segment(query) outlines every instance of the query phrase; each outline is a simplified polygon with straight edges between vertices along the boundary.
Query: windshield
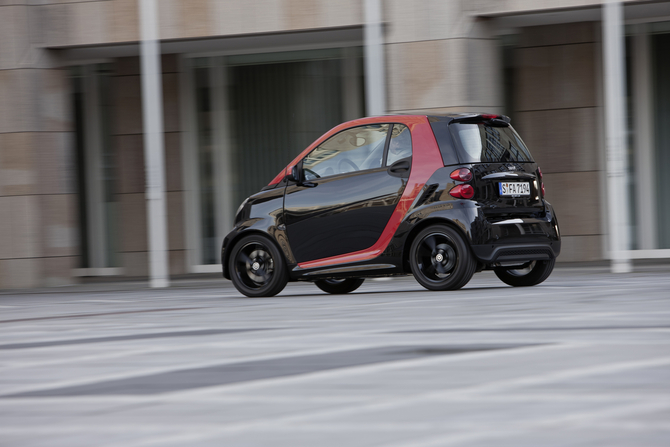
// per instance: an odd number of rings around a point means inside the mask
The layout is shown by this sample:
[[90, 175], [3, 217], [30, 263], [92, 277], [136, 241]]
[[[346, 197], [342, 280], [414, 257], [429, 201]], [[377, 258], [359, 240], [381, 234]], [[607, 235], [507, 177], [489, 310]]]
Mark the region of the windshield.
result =
[[459, 158], [462, 163], [491, 162], [533, 162], [530, 152], [514, 129], [510, 126], [490, 126], [483, 123], [474, 124], [454, 123], [449, 126], [451, 132], [459, 151]]

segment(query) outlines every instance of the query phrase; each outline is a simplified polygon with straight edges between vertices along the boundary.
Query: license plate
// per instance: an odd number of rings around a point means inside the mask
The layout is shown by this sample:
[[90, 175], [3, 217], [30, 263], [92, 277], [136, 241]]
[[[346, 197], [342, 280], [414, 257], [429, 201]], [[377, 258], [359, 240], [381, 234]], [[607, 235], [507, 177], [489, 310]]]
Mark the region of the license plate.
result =
[[519, 196], [530, 196], [530, 182], [499, 182], [499, 192], [500, 196], [512, 196], [510, 197]]

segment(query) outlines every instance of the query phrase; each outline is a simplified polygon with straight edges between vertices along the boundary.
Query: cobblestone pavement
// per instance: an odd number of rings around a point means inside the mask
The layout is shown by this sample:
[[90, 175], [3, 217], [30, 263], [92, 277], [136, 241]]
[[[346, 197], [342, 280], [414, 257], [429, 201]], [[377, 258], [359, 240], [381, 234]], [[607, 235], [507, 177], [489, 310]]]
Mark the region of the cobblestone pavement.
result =
[[180, 280], [167, 290], [149, 290], [144, 283], [111, 283], [0, 294], [0, 446], [380, 446], [670, 446], [670, 265], [628, 275], [612, 275], [601, 269], [558, 269], [542, 286], [510, 289], [489, 272], [480, 273], [461, 291], [440, 293], [425, 291], [411, 278], [366, 282], [355, 294], [329, 297], [310, 284], [290, 284], [280, 296], [266, 299], [243, 299], [226, 280]]

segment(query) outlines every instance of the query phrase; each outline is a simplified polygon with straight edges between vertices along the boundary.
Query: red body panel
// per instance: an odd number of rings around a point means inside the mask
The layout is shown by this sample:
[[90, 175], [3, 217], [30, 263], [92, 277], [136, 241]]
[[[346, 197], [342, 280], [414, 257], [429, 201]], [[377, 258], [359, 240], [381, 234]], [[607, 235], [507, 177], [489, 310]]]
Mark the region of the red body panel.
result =
[[378, 123], [401, 123], [407, 125], [412, 135], [412, 165], [410, 177], [400, 200], [380, 237], [374, 245], [367, 249], [332, 257], [300, 263], [299, 268], [310, 268], [368, 260], [379, 256], [387, 247], [407, 212], [426, 182], [435, 171], [435, 170], [443, 165], [441, 154], [430, 125], [426, 116], [382, 116], [378, 117], [360, 119], [341, 124], [329, 131], [307, 148], [286, 167], [270, 184], [276, 184], [283, 180], [284, 176], [289, 174], [293, 166], [322, 142], [333, 135], [343, 130], [356, 126]]

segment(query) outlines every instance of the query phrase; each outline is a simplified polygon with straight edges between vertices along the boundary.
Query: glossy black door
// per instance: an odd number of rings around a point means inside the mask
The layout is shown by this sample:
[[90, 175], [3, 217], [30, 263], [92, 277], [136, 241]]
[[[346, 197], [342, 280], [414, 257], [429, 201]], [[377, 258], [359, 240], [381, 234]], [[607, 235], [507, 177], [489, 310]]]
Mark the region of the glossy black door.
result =
[[406, 179], [390, 175], [386, 167], [376, 169], [356, 172], [319, 179], [309, 180], [314, 186], [309, 187], [293, 185], [286, 186], [285, 205], [285, 219], [289, 241], [297, 262], [303, 262], [330, 257], [366, 249], [372, 246], [379, 238], [402, 194], [406, 183]]
[[411, 168], [412, 143], [409, 129], [403, 124], [377, 124], [350, 128], [335, 135], [322, 143], [302, 160], [301, 164], [306, 182], [301, 185], [291, 184], [285, 188], [285, 219], [289, 241], [297, 262], [305, 262], [364, 250], [373, 246], [380, 237], [404, 190]]

